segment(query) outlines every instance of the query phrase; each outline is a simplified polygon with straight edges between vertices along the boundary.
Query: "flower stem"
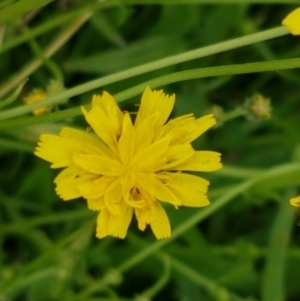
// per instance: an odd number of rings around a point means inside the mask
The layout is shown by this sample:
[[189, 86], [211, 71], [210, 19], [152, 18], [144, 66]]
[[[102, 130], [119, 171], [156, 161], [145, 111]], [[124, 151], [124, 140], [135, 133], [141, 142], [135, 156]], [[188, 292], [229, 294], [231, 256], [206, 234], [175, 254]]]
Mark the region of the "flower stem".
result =
[[[260, 62], [236, 65], [221, 66], [196, 69], [169, 74], [143, 83], [123, 91], [115, 95], [118, 102], [121, 102], [140, 94], [146, 86], [151, 86], [152, 88], [156, 88], [168, 84], [187, 80], [218, 76], [253, 73], [257, 72], [274, 71], [290, 69], [296, 68], [300, 68], [300, 58], [293, 59], [279, 60], [265, 62]], [[84, 84], [68, 90], [39, 102], [4, 111], [0, 116], [0, 120], [8, 119], [14, 117], [27, 113], [39, 107], [54, 105], [72, 96], [80, 94], [80, 93]], [[26, 117], [19, 120], [14, 120], [0, 123], [0, 129], [10, 126], [16, 127], [22, 125], [27, 125], [59, 120], [68, 117], [74, 117], [80, 115], [80, 110], [79, 107], [67, 110], [61, 112], [53, 113], [36, 117], [35, 121], [29, 121]]]
[[[90, 91], [97, 88], [142, 74], [169, 66], [218, 53], [228, 50], [252, 44], [288, 34], [290, 33], [285, 27], [281, 26], [276, 28], [238, 38], [208, 46], [158, 60], [109, 75], [89, 82], [70, 89], [63, 94], [57, 95], [53, 99], [52, 97], [38, 103], [10, 110], [2, 114], [0, 119], [4, 119], [20, 115], [32, 111], [33, 106], [39, 107], [41, 106], [54, 105], [65, 99]], [[41, 60], [37, 59], [31, 63], [21, 72], [0, 88], [0, 97], [8, 92], [42, 64]], [[45, 56], [50, 57], [55, 51], [59, 49], [72, 34], [75, 31], [70, 29], [71, 34], [68, 32], [64, 33], [45, 50]], [[77, 30], [90, 16], [90, 14], [85, 14], [82, 21], [78, 20], [79, 26], [74, 24]], [[233, 69], [231, 74], [236, 74]]]
[[55, 0], [23, 0], [12, 4], [0, 10], [0, 24], [4, 23], [12, 19], [15, 19], [20, 16], [32, 10]]
[[[93, 13], [86, 13], [81, 16], [76, 20], [69, 25], [66, 29], [61, 32], [53, 42], [51, 42], [45, 50], [44, 53], [45, 58], [49, 58], [65, 44], [77, 31], [90, 17]], [[43, 62], [40, 58], [36, 58], [28, 64], [14, 76], [5, 83], [0, 87], [0, 97], [4, 96], [16, 86], [18, 85], [32, 73], [41, 66]]]

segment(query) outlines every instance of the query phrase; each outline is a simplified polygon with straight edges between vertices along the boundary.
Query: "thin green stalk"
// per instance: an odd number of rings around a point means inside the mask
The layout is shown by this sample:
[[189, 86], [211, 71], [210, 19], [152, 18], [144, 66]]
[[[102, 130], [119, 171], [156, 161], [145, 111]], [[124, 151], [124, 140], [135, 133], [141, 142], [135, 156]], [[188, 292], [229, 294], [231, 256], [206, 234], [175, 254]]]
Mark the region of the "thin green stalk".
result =
[[245, 110], [241, 107], [237, 107], [236, 109], [227, 113], [225, 113], [225, 115], [223, 119], [222, 118], [222, 122], [228, 122], [228, 121], [244, 115], [245, 115]]
[[[171, 261], [172, 267], [186, 277], [191, 281], [207, 290], [210, 294], [210, 295], [214, 297], [214, 301], [215, 300], [246, 301], [247, 299], [241, 297], [226, 289], [226, 288], [219, 285], [215, 282], [199, 274], [199, 272], [194, 270], [185, 264], [178, 260], [172, 257], [171, 256]], [[256, 299], [250, 299], [253, 301]]]
[[69, 212], [64, 212], [52, 214], [50, 214], [43, 216], [35, 218], [31, 218], [27, 220], [23, 220], [9, 224], [4, 225], [1, 229], [2, 233], [13, 233], [13, 232], [18, 230], [19, 229], [23, 229], [43, 225], [61, 222], [80, 219], [85, 219], [94, 215], [93, 213], [87, 210], [79, 210], [81, 211]]
[[[44, 52], [45, 58], [49, 58], [65, 44], [92, 15], [92, 13], [86, 13], [73, 22], [56, 37], [46, 48]], [[0, 87], [0, 97], [4, 96], [16, 86], [19, 84], [31, 74], [42, 65], [43, 61], [41, 59], [37, 58], [28, 63], [23, 69], [16, 73], [16, 75], [11, 78], [5, 83]]]
[[[46, 57], [43, 50], [40, 46], [38, 42], [33, 38], [30, 38], [28, 42], [31, 48], [33, 53], [36, 57], [37, 58], [41, 60], [43, 65], [48, 68], [49, 71], [55, 79], [63, 85], [64, 80], [63, 78], [63, 74], [61, 70], [57, 64], [53, 61]], [[25, 32], [30, 33], [30, 29], [25, 25], [23, 28]]]
[[[216, 282], [202, 275], [197, 271], [170, 255], [166, 252], [161, 250], [152, 255], [158, 258], [162, 259], [167, 256], [171, 262], [171, 267], [176, 270], [197, 285], [203, 288], [207, 291], [214, 296], [221, 296], [226, 298], [217, 300], [243, 301], [247, 301], [240, 297], [224, 287], [221, 286]], [[130, 235], [129, 240], [140, 248], [147, 248], [147, 243], [141, 239], [134, 235]]]
[[151, 287], [146, 290], [141, 294], [140, 295], [138, 300], [143, 300], [145, 299], [150, 300], [160, 292], [166, 285], [170, 278], [171, 265], [170, 258], [168, 255], [164, 254], [160, 256], [160, 258], [164, 266], [164, 270], [161, 275], [157, 282]]
[[[67, 98], [87, 92], [105, 85], [113, 83], [152, 71], [160, 69], [169, 66], [218, 53], [228, 50], [252, 44], [288, 34], [290, 32], [283, 26], [275, 28], [258, 33], [227, 41], [179, 54], [145, 64], [112, 74], [89, 82], [73, 88], [66, 92], [69, 92]], [[41, 60], [35, 60], [14, 78], [9, 81], [0, 87], [0, 97], [4, 95], [11, 90], [11, 89], [35, 70], [41, 65]], [[56, 46], [53, 51], [53, 46], [49, 45], [45, 52], [46, 57], [50, 57], [59, 47]], [[58, 44], [55, 40], [52, 44]], [[86, 18], [90, 18], [90, 13], [87, 17]], [[21, 115], [19, 113], [13, 116]], [[84, 23], [87, 19], [84, 19]], [[45, 102], [43, 105], [47, 105]]]
[[[156, 88], [168, 84], [187, 80], [203, 78], [215, 76], [221, 76], [252, 73], [259, 72], [284, 70], [287, 69], [300, 68], [300, 58], [293, 59], [279, 60], [267, 62], [261, 62], [235, 65], [212, 67], [196, 69], [173, 73], [145, 82], [116, 94], [115, 97], [118, 102], [124, 101], [142, 93], [147, 85], [153, 88]], [[54, 96], [48, 98], [38, 103], [35, 103], [4, 111], [0, 116], [0, 120], [4, 120], [0, 124], [0, 130], [9, 127], [16, 127], [34, 124], [57, 121], [66, 118], [77, 116], [81, 114], [80, 108], [78, 107], [62, 111], [34, 117], [22, 117], [17, 119], [5, 120], [13, 117], [22, 115], [31, 111], [36, 108], [46, 106], [52, 106], [73, 96], [78, 95], [90, 85], [87, 83], [70, 89]]]
[[0, 110], [6, 106], [10, 105], [11, 104], [17, 99], [21, 92], [24, 86], [27, 81], [27, 79], [23, 81], [17, 88], [9, 97], [5, 99], [0, 101]]
[[[287, 250], [290, 238], [292, 226], [294, 222], [295, 212], [294, 208], [290, 205], [288, 201], [283, 200], [280, 206], [272, 228], [268, 250], [266, 254], [266, 262], [262, 284], [262, 301], [282, 301], [286, 300], [286, 295], [284, 286], [285, 278], [285, 270]], [[287, 199], [291, 196], [288, 194]]]
[[0, 294], [4, 295], [3, 294], [9, 291], [14, 291], [17, 285], [25, 278], [29, 275], [33, 275], [36, 269], [49, 260], [49, 258], [53, 258], [54, 254], [61, 252], [62, 248], [69, 244], [80, 236], [85, 235], [91, 231], [92, 227], [94, 227], [94, 221], [85, 223], [81, 228], [80, 228], [65, 238], [55, 244], [44, 253], [33, 261], [24, 266], [15, 277], [9, 280], [4, 282], [0, 288]]
[[218, 175], [231, 178], [247, 178], [251, 177], [258, 176], [265, 171], [262, 169], [246, 168], [231, 166], [227, 164], [223, 168], [215, 172]]
[[111, 1], [87, 3], [85, 6], [66, 12], [66, 13], [53, 16], [48, 20], [37, 26], [30, 29], [30, 32], [26, 32], [5, 42], [2, 48], [0, 48], [0, 55], [5, 52], [15, 47], [20, 45], [25, 42], [31, 38], [34, 38], [47, 32], [57, 27], [61, 27], [64, 23], [68, 22], [85, 13], [93, 11], [93, 12], [97, 11], [97, 10], [120, 5], [118, 1], [111, 0]]
[[22, 0], [8, 6], [0, 10], [0, 24], [4, 23], [10, 20], [15, 19], [30, 11], [39, 7], [47, 4], [55, 0]]

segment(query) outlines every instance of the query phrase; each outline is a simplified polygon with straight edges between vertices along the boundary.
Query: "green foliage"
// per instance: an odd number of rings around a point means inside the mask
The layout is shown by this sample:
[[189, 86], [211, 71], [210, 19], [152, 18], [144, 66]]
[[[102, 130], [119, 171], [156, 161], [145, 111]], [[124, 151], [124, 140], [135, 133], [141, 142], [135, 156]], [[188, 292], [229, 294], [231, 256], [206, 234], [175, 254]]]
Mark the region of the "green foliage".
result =
[[[299, 90], [300, 78], [298, 70], [300, 66], [298, 37], [289, 36], [285, 28], [279, 27], [282, 19], [297, 1], [224, 1], [180, 0], [40, 1], [29, 0], [13, 1], [5, 0], [0, 6], [0, 31], [0, 224], [0, 300], [45, 301], [124, 301], [195, 301], [295, 301], [300, 299], [300, 238], [296, 210], [289, 205], [289, 197], [296, 196], [300, 173], [299, 154]], [[94, 233], [96, 214], [88, 210], [83, 199], [65, 203], [55, 194], [53, 180], [57, 172], [32, 154], [41, 133], [57, 133], [63, 125], [86, 129], [79, 105], [89, 105], [92, 94], [106, 90], [115, 95], [124, 110], [133, 111], [146, 84], [176, 94], [176, 105], [173, 116], [194, 112], [197, 117], [210, 112], [216, 104], [223, 111], [219, 125], [195, 142], [195, 148], [221, 151], [224, 168], [218, 172], [203, 175], [211, 181], [209, 193], [211, 205], [205, 208], [166, 208], [172, 224], [172, 238], [156, 242], [148, 229], [143, 233], [137, 231], [135, 220], [131, 225], [128, 237], [122, 241], [112, 238], [96, 239]], [[41, 104], [54, 106], [52, 113], [33, 117], [30, 112], [36, 105], [26, 106], [21, 100], [34, 88], [44, 89], [55, 79], [61, 88]], [[243, 108], [245, 100], [257, 93], [271, 99], [272, 111], [270, 119], [261, 121], [245, 119]], [[21, 93], [22, 84], [28, 79]]]

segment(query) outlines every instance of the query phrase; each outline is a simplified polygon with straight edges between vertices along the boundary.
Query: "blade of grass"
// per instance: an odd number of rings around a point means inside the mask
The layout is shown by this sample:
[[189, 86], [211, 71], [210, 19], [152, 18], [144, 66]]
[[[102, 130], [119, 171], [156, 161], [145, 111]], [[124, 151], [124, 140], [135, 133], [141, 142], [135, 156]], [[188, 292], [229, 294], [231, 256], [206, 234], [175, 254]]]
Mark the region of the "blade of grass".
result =
[[[62, 31], [45, 49], [44, 54], [46, 58], [49, 58], [65, 44], [77, 31], [91, 16], [93, 12], [89, 12], [81, 16], [64, 29]], [[5, 95], [42, 65], [43, 61], [39, 58], [35, 58], [30, 62], [21, 70], [0, 87], [0, 97], [3, 97]]]
[[[113, 83], [155, 70], [161, 69], [165, 67], [208, 56], [214, 54], [259, 42], [289, 34], [289, 31], [283, 26], [279, 26], [279, 27], [242, 37], [204, 47], [161, 59], [145, 64], [112, 74], [89, 82], [68, 90], [70, 94], [67, 98], [71, 96], [78, 95], [102, 86]], [[40, 60], [36, 59], [22, 70], [14, 77], [0, 87], [0, 98], [7, 93], [17, 85], [25, 78], [39, 67], [42, 63]], [[62, 46], [59, 38], [58, 38], [50, 44], [45, 51], [45, 56], [49, 57], [52, 55]], [[87, 15], [87, 13], [85, 18], [88, 19], [92, 14]], [[63, 44], [68, 39], [63, 38]], [[4, 113], [1, 117], [5, 116], [8, 113]], [[47, 104], [44, 102], [43, 106]], [[19, 107], [14, 110], [20, 109]], [[27, 112], [31, 111], [30, 108]], [[44, 100], [48, 101], [49, 99]]]
[[0, 10], [0, 24], [4, 23], [12, 19], [15, 19], [32, 10], [39, 7], [47, 4], [55, 0], [21, 0], [23, 1], [19, 1]]
[[[262, 290], [262, 301], [282, 301], [286, 300], [284, 286], [285, 267], [287, 252], [290, 236], [292, 226], [294, 222], [295, 211], [288, 201], [283, 200], [280, 206], [272, 228], [270, 238], [268, 250], [266, 256], [266, 264], [263, 277]], [[285, 198], [289, 200], [289, 197]]]
[[83, 14], [91, 11], [95, 11], [106, 8], [119, 5], [117, 2], [112, 0], [111, 2], [106, 2], [87, 3], [77, 9], [71, 10], [61, 14], [53, 16], [45, 21], [43, 23], [32, 28], [30, 28], [30, 32], [23, 32], [23, 34], [15, 37], [5, 42], [0, 50], [0, 55], [9, 50], [15, 47], [20, 45], [25, 42], [31, 38], [37, 37], [57, 27], [61, 26], [65, 23], [70, 21]]
[[[290, 59], [277, 61], [250, 63], [246, 64], [223, 66], [203, 68], [173, 73], [148, 81], [123, 91], [114, 95], [115, 99], [119, 102], [121, 102], [138, 95], [142, 93], [147, 85], [152, 87], [150, 88], [156, 88], [168, 84], [187, 80], [210, 77], [217, 76], [225, 76], [229, 74], [243, 74], [259, 72], [285, 70], [287, 69], [300, 68], [300, 58]], [[40, 102], [8, 110], [0, 114], [0, 120], [4, 120], [0, 122], [0, 130], [10, 127], [17, 127], [48, 122], [51, 122], [80, 115], [81, 113], [80, 107], [78, 107], [62, 111], [34, 117], [22, 117], [15, 119], [5, 120], [13, 117], [18, 116], [31, 111], [39, 107], [55, 105], [64, 100], [73, 96], [78, 95], [83, 91], [88, 92], [91, 82], [70, 89]]]

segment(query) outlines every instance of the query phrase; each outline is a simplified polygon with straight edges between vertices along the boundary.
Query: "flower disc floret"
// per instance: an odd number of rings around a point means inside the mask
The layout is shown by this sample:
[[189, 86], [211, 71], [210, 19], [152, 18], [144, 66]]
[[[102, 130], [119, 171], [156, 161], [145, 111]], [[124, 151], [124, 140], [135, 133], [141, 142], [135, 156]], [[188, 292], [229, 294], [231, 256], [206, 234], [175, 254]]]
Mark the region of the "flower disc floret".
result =
[[147, 87], [142, 96], [141, 105], [134, 121], [128, 112], [122, 112], [113, 97], [105, 91], [101, 96], [97, 95], [93, 96], [91, 110], [81, 107], [84, 116], [96, 135], [67, 127], [63, 128], [58, 135], [41, 135], [35, 154], [52, 164], [51, 168], [64, 168], [55, 180], [57, 194], [64, 200], [70, 200], [75, 198], [82, 197], [87, 200], [88, 209], [99, 211], [96, 236], [102, 238], [109, 235], [121, 238], [125, 237], [133, 215], [137, 220], [138, 228], [143, 231], [149, 224], [157, 239], [168, 238], [171, 234], [171, 229], [168, 217], [161, 203], [168, 203], [177, 208], [181, 206], [196, 207], [208, 206], [209, 201], [206, 195], [209, 183], [206, 179], [182, 172], [185, 171], [212, 171], [221, 169], [220, 154], [212, 151], [195, 151], [190, 143], [216, 123], [212, 114], [196, 119], [192, 113], [168, 121], [175, 102], [175, 95], [168, 96], [161, 91], [154, 91]]

